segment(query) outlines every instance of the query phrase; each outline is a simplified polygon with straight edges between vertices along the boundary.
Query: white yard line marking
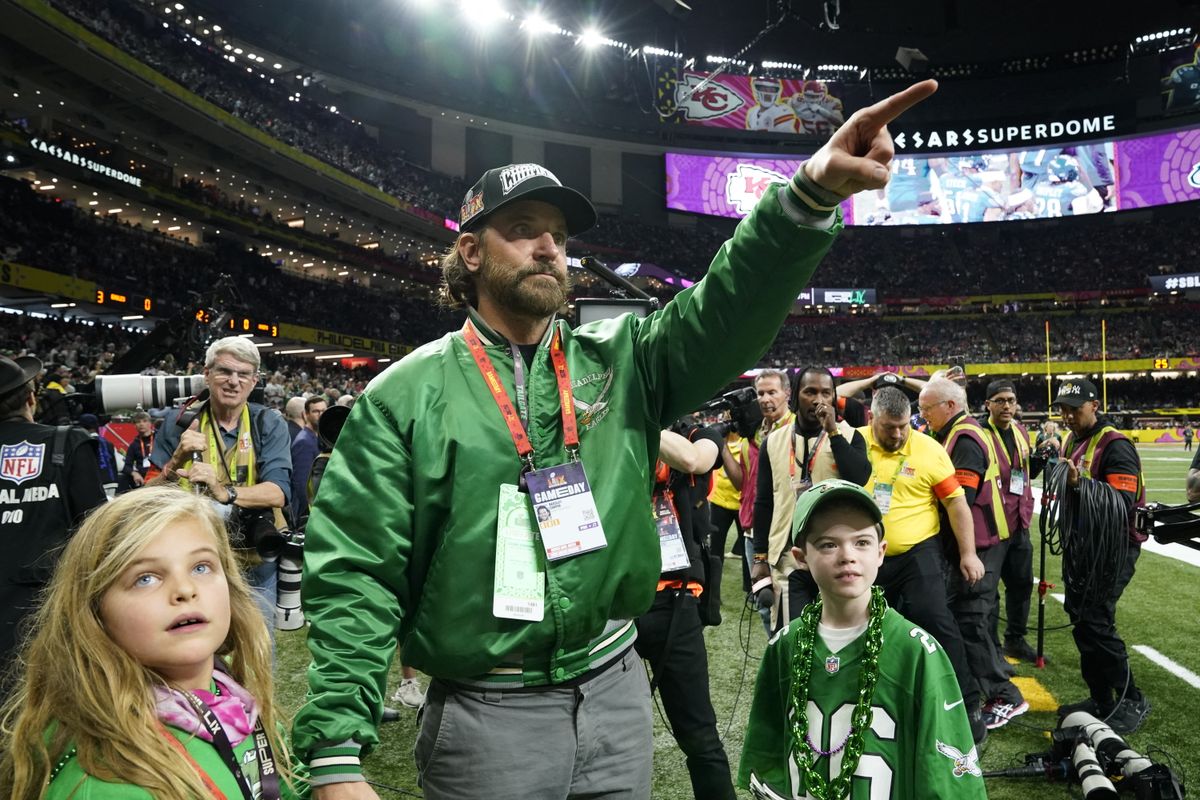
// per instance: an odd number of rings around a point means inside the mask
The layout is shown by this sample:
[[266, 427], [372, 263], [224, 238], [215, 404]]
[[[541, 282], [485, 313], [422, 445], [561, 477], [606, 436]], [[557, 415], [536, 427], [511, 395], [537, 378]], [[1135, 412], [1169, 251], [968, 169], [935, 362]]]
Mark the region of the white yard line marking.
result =
[[1049, 593], [1050, 596], [1065, 605], [1065, 595], [1061, 593]]
[[1195, 566], [1200, 566], [1200, 551], [1177, 543], [1167, 544], [1160, 544], [1152, 538], [1143, 543], [1143, 550], [1166, 556], [1179, 561]]
[[1200, 690], [1200, 676], [1149, 646], [1143, 645], [1133, 645], [1132, 649], [1140, 653], [1148, 659], [1194, 687]]
[[[1143, 544], [1144, 550], [1171, 558], [1193, 566], [1200, 566], [1200, 551], [1177, 543], [1171, 544], [1160, 544], [1152, 538]], [[1031, 487], [1033, 491], [1035, 514], [1041, 509], [1042, 495], [1041, 487]], [[1036, 536], [1037, 526], [1031, 526], [1031, 535]]]

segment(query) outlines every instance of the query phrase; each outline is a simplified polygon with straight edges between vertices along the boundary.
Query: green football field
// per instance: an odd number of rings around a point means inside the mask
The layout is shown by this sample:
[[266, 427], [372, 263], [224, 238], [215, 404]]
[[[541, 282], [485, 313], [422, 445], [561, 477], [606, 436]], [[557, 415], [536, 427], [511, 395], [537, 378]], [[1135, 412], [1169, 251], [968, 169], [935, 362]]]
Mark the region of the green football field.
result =
[[[1171, 764], [1182, 781], [1200, 780], [1200, 650], [1200, 567], [1146, 549], [1138, 562], [1137, 572], [1118, 607], [1118, 626], [1131, 652], [1130, 663], [1138, 684], [1154, 704], [1144, 728], [1127, 738], [1134, 750]], [[1006, 727], [992, 732], [981, 751], [980, 766], [986, 771], [1023, 765], [1026, 754], [1048, 750], [1048, 731], [1055, 726], [1054, 704], [1082, 699], [1087, 693], [1079, 674], [1078, 658], [1060, 601], [1049, 595], [1045, 603], [1047, 667], [1041, 671], [1026, 663], [1018, 666], [1022, 688], [1035, 708]], [[723, 584], [723, 625], [707, 630], [711, 693], [728, 755], [735, 775], [758, 662], [767, 640], [760, 622], [744, 609], [738, 561], [727, 559]], [[403, 710], [400, 721], [383, 726], [381, 747], [364, 762], [368, 778], [377, 783], [381, 799], [420, 795], [411, 753], [417, 730], [416, 712]], [[1180, 445], [1139, 445], [1150, 501], [1180, 504], [1191, 454], [1184, 454]], [[308, 656], [303, 631], [278, 633], [278, 696], [286, 712], [293, 712], [303, 701]], [[684, 760], [656, 711], [654, 799], [692, 798]], [[1038, 779], [996, 779], [987, 779], [989, 797], [1003, 800], [1079, 797], [1078, 788]], [[1059, 564], [1051, 556], [1046, 570], [1050, 583], [1059, 583]], [[395, 664], [391, 689], [399, 681], [399, 664]], [[1036, 601], [1029, 622], [1036, 625]], [[1035, 575], [1038, 567], [1035, 530]]]

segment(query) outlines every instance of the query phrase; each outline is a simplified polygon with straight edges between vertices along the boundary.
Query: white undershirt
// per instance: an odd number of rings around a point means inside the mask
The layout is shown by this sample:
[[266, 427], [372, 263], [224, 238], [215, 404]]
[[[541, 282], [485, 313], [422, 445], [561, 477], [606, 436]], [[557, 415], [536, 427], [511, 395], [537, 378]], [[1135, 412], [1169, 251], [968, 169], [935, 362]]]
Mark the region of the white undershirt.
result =
[[818, 633], [830, 652], [835, 654], [856, 640], [866, 631], [868, 623], [864, 622], [860, 625], [850, 628], [833, 628], [822, 623], [818, 623]]

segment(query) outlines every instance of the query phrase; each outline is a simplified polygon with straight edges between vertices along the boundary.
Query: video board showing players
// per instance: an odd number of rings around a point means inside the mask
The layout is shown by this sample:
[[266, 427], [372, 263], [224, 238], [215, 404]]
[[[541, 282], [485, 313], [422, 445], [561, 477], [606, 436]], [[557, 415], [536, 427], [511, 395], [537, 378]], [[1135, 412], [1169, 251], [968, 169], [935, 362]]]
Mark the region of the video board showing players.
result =
[[1190, 49], [1178, 48], [1163, 53], [1160, 57], [1163, 69], [1161, 84], [1164, 111], [1168, 113], [1184, 113], [1193, 112], [1200, 107], [1200, 42]]
[[[899, 152], [892, 162], [892, 176], [886, 189], [860, 193], [842, 204], [843, 218], [848, 225], [952, 224], [1065, 217], [1200, 200], [1200, 127], [1111, 141], [1048, 147], [1009, 152], [908, 155]], [[804, 159], [668, 153], [665, 160], [668, 209], [739, 218], [745, 216], [772, 183], [788, 181]]]
[[1113, 211], [1117, 209], [1113, 142], [1048, 148], [1015, 152], [936, 156], [897, 156], [891, 163], [892, 175], [886, 189], [858, 194], [853, 200], [854, 223], [862, 225], [946, 224], [1063, 217]]

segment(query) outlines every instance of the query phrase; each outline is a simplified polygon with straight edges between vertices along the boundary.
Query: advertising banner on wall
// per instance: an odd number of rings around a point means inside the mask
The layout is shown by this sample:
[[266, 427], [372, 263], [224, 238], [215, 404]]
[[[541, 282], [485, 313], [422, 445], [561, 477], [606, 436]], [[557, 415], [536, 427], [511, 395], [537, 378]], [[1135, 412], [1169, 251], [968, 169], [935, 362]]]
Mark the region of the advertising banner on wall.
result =
[[720, 74], [714, 77], [708, 72], [665, 70], [659, 76], [657, 97], [660, 111], [668, 121], [723, 128], [802, 135], [826, 138], [844, 122], [840, 84], [813, 80], [800, 80]]

